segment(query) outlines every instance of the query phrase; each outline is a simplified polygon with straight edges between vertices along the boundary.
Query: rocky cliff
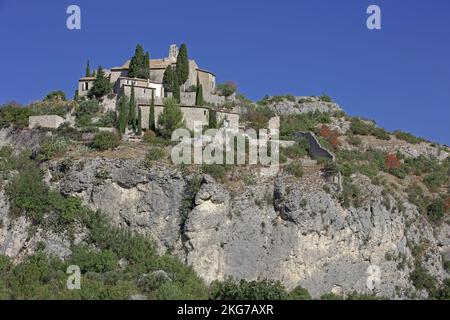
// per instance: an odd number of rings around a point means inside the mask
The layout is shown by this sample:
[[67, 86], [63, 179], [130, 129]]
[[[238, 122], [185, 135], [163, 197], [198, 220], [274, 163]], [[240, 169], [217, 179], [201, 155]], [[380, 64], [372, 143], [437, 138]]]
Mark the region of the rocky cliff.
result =
[[[220, 184], [208, 175], [201, 175], [198, 187], [193, 190], [194, 173], [181, 172], [177, 169], [157, 166], [147, 169], [140, 160], [127, 160], [96, 158], [88, 158], [74, 161], [62, 172], [60, 162], [51, 162], [46, 170], [46, 179], [51, 187], [66, 195], [75, 195], [91, 208], [102, 210], [116, 226], [152, 236], [160, 252], [170, 251], [187, 263], [207, 282], [229, 276], [248, 279], [280, 279], [289, 289], [301, 284], [315, 297], [330, 292], [341, 293], [355, 291], [393, 298], [404, 298], [415, 293], [426, 296], [426, 292], [416, 292], [409, 278], [414, 262], [411, 248], [422, 243], [427, 244], [423, 257], [427, 270], [440, 281], [446, 276], [442, 266], [442, 255], [449, 251], [448, 225], [435, 229], [420, 215], [415, 207], [405, 202], [406, 211], [402, 213], [383, 199], [381, 188], [373, 185], [366, 176], [357, 176], [356, 180], [364, 195], [364, 203], [358, 208], [343, 208], [335, 197], [324, 191], [323, 185], [329, 184], [319, 170], [309, 170], [300, 180], [282, 173], [275, 178], [260, 178], [255, 185], [238, 184], [233, 186]], [[46, 241], [46, 250], [63, 258], [70, 253], [70, 240], [61, 235], [36, 233], [29, 238], [27, 230], [29, 223], [25, 218], [8, 220], [8, 201], [0, 190], [0, 248], [2, 253], [17, 259], [32, 252], [40, 241]], [[371, 272], [369, 267], [379, 268], [381, 276], [373, 291], [368, 289], [367, 282]], [[389, 196], [388, 201], [393, 204], [395, 200]], [[75, 237], [82, 241], [82, 233]]]

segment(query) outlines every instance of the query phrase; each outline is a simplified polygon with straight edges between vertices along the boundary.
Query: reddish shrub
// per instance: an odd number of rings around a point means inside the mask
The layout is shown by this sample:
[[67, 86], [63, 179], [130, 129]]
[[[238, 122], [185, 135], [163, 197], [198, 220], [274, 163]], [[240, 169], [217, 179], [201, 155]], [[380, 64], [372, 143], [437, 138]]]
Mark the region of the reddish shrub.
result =
[[333, 149], [337, 150], [338, 149], [340, 145], [339, 134], [336, 130], [331, 130], [327, 125], [323, 124], [321, 127], [320, 131], [320, 135], [330, 143], [333, 148]]
[[399, 168], [401, 164], [400, 161], [396, 155], [392, 153], [388, 153], [385, 159], [385, 166], [387, 170], [390, 170]]

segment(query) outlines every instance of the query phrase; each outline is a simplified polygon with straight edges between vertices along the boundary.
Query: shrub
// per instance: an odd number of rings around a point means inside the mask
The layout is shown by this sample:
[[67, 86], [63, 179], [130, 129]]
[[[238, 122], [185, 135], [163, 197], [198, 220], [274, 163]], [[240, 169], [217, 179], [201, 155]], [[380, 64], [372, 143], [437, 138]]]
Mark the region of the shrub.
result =
[[321, 99], [319, 100], [326, 102], [332, 102], [332, 98], [329, 96], [325, 94], [324, 94], [318, 98]]
[[97, 150], [104, 151], [104, 150], [113, 149], [120, 145], [121, 140], [120, 136], [118, 134], [110, 132], [100, 132], [95, 135], [93, 140], [91, 144], [91, 147]]
[[220, 164], [212, 164], [210, 165], [206, 164], [201, 165], [201, 169], [204, 174], [208, 174], [218, 181], [223, 181], [227, 172], [229, 168], [229, 166]]
[[305, 156], [308, 155], [310, 146], [306, 138], [301, 138], [293, 145], [286, 148], [285, 149], [285, 154], [289, 157], [294, 159], [296, 158], [300, 158]]
[[351, 145], [357, 147], [361, 146], [362, 144], [362, 139], [357, 136], [351, 135], [347, 138], [347, 142]]
[[446, 170], [438, 170], [440, 171], [436, 171], [429, 174], [424, 177], [423, 182], [427, 187], [430, 191], [437, 191], [443, 184], [447, 182], [449, 178], [445, 171]]
[[11, 103], [7, 105], [0, 106], [0, 128], [4, 128], [13, 125], [19, 128], [24, 128], [28, 126], [28, 120], [30, 116], [36, 115], [36, 111], [31, 109], [27, 107], [23, 107], [17, 104]]
[[288, 298], [288, 294], [280, 282], [275, 282], [266, 280], [258, 281], [251, 281], [241, 280], [238, 282], [228, 279], [222, 282], [216, 281], [212, 283], [210, 291], [210, 298], [214, 300], [285, 300]]
[[358, 135], [370, 135], [375, 127], [372, 123], [368, 123], [358, 118], [351, 118], [350, 123], [351, 121], [350, 129], [353, 134]]
[[151, 166], [154, 161], [157, 161], [163, 159], [167, 156], [165, 150], [159, 147], [150, 147], [148, 151], [145, 158], [145, 163], [147, 166]]
[[331, 118], [329, 113], [324, 113], [316, 111], [302, 114], [286, 116], [280, 116], [280, 137], [287, 139], [293, 139], [296, 132], [301, 131], [314, 131], [316, 127], [320, 124], [329, 123], [331, 122]]
[[327, 125], [323, 124], [322, 125], [320, 131], [320, 136], [325, 139], [332, 148], [332, 149], [337, 150], [340, 145], [339, 137], [339, 133], [335, 130], [331, 130]]
[[159, 127], [158, 130], [162, 137], [167, 138], [165, 139], [170, 139], [172, 134], [174, 130], [185, 127], [185, 123], [183, 119], [183, 115], [181, 110], [176, 100], [171, 98], [167, 98], [164, 102], [164, 109], [160, 116], [158, 120]]
[[394, 131], [394, 134], [397, 139], [403, 140], [409, 143], [413, 144], [417, 144], [421, 142], [424, 142], [425, 140], [421, 138], [419, 138], [409, 133], [400, 131]]
[[115, 128], [117, 125], [117, 116], [115, 111], [109, 110], [100, 118], [96, 124], [97, 126], [102, 127], [106, 127]]
[[421, 264], [416, 264], [415, 268], [411, 274], [410, 273], [410, 278], [414, 286], [419, 290], [424, 289], [430, 292], [432, 292], [436, 287], [436, 279], [432, 276], [429, 273]]
[[289, 299], [292, 300], [310, 300], [312, 299], [311, 296], [308, 291], [304, 288], [300, 286], [297, 286], [296, 288], [292, 290], [289, 294]]
[[372, 132], [372, 135], [381, 140], [390, 140], [391, 138], [389, 133], [383, 128], [374, 128]]
[[60, 90], [56, 90], [58, 91], [52, 91], [49, 93], [44, 97], [44, 101], [52, 101], [57, 100], [64, 101], [66, 100], [66, 96], [64, 92]]
[[53, 137], [48, 141], [42, 144], [41, 150], [40, 151], [38, 155], [38, 159], [42, 161], [44, 161], [49, 160], [65, 151], [69, 147], [70, 143], [66, 138], [62, 137]]
[[217, 89], [220, 95], [226, 96], [225, 97], [226, 99], [234, 93], [235, 93], [237, 88], [236, 84], [230, 81], [225, 82], [227, 83], [217, 85]]
[[436, 222], [440, 222], [443, 218], [445, 215], [445, 204], [443, 200], [439, 198], [428, 204], [427, 209], [427, 215], [430, 219], [431, 221]]
[[287, 172], [296, 177], [302, 177], [303, 175], [303, 171], [301, 163], [293, 162], [285, 166], [286, 173]]

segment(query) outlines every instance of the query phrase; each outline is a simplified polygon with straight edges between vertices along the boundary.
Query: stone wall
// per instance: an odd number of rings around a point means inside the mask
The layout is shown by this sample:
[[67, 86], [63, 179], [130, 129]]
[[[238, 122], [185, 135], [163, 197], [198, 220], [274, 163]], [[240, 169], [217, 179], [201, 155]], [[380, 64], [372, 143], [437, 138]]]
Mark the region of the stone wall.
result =
[[210, 93], [209, 92], [204, 90], [203, 93], [203, 98], [205, 102], [210, 103], [214, 105], [223, 105], [225, 102], [225, 97]]
[[315, 159], [324, 158], [326, 158], [334, 161], [335, 157], [334, 154], [329, 151], [321, 146], [314, 134], [315, 133], [309, 132], [298, 132], [294, 134], [296, 138], [306, 138], [308, 141], [310, 145], [310, 156]]
[[180, 94], [180, 104], [184, 106], [195, 106], [196, 98], [196, 92], [183, 92], [181, 93]]
[[66, 121], [62, 117], [55, 115], [44, 115], [42, 116], [30, 116], [29, 119], [29, 128], [33, 128], [37, 127], [48, 128], [56, 129], [62, 124]]
[[[206, 127], [209, 123], [209, 117], [210, 109], [202, 107], [198, 107], [182, 106], [181, 109], [186, 124], [186, 128], [190, 130], [194, 130], [194, 122], [200, 122]], [[229, 120], [229, 128], [237, 130], [239, 129], [239, 114], [231, 113], [223, 111], [217, 111], [217, 119], [219, 123], [222, 120]], [[144, 130], [149, 128], [150, 105], [140, 105], [141, 113], [141, 126]], [[158, 120], [160, 116], [164, 109], [164, 107], [160, 105], [154, 107], [155, 109], [155, 127], [157, 126]]]
[[226, 112], [224, 111], [218, 111], [217, 114], [217, 122], [219, 123], [222, 121], [227, 121], [228, 123], [227, 129], [228, 128], [235, 130], [238, 130], [239, 128], [239, 114]]

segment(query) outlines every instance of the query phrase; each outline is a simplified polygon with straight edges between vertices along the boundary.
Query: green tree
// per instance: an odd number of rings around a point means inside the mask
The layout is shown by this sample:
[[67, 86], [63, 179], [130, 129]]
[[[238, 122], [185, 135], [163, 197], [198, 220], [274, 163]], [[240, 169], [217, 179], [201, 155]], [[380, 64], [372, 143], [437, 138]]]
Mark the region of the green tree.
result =
[[149, 117], [149, 129], [153, 131], [155, 131], [155, 116], [154, 99], [154, 91], [152, 91], [152, 96], [150, 108]]
[[150, 75], [149, 68], [149, 62], [150, 60], [148, 51], [145, 54], [143, 48], [139, 43], [136, 47], [134, 56], [131, 58], [129, 67], [128, 76], [134, 78], [149, 79]]
[[163, 77], [163, 86], [165, 90], [169, 92], [173, 92], [173, 87], [175, 75], [174, 69], [169, 65], [165, 70]]
[[236, 92], [237, 87], [235, 83], [231, 81], [227, 81], [226, 83], [217, 85], [217, 88], [219, 91], [226, 99], [234, 93]]
[[142, 117], [141, 110], [139, 107], [138, 111], [137, 128], [137, 134], [140, 136], [142, 133], [142, 127], [141, 122], [142, 124]]
[[94, 98], [99, 99], [105, 95], [111, 92], [112, 88], [110, 81], [106, 76], [101, 66], [99, 66], [97, 70], [96, 77], [91, 88], [88, 93], [88, 97], [91, 98], [96, 97]]
[[87, 62], [85, 74], [85, 77], [90, 77], [91, 75], [90, 67], [90, 63], [88, 59]]
[[173, 96], [176, 100], [179, 104], [181, 100], [180, 87], [178, 79], [178, 77], [175, 72], [174, 76], [173, 89]]
[[131, 88], [131, 93], [129, 103], [129, 110], [128, 123], [132, 128], [134, 133], [136, 133], [137, 126], [136, 125], [136, 107], [135, 92], [134, 83]]
[[198, 76], [197, 75], [197, 80], [196, 97], [196, 106], [202, 106], [204, 104], [203, 97], [203, 92], [202, 85], [200, 84]]
[[183, 84], [187, 81], [189, 74], [189, 66], [188, 53], [186, 44], [183, 43], [180, 47], [180, 49], [177, 57], [176, 68], [176, 72], [178, 79], [179, 85], [185, 85]]
[[159, 127], [158, 129], [161, 135], [165, 138], [170, 138], [174, 130], [185, 126], [181, 109], [177, 102], [177, 100], [173, 98], [167, 98], [164, 102], [164, 109], [160, 116], [158, 120]]
[[128, 100], [126, 96], [124, 95], [123, 94], [119, 101], [119, 119], [118, 124], [119, 128], [118, 128], [120, 133], [123, 134], [125, 133], [128, 121]]
[[66, 96], [64, 92], [60, 90], [55, 90], [57, 91], [52, 91], [49, 93], [44, 97], [44, 101], [52, 101], [57, 100], [66, 101]]
[[217, 122], [217, 112], [214, 110], [210, 109], [209, 114], [209, 128], [213, 129], [217, 128], [218, 123]]

